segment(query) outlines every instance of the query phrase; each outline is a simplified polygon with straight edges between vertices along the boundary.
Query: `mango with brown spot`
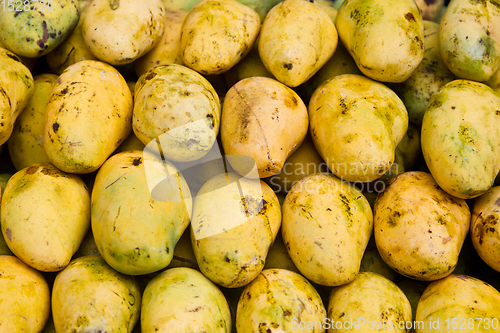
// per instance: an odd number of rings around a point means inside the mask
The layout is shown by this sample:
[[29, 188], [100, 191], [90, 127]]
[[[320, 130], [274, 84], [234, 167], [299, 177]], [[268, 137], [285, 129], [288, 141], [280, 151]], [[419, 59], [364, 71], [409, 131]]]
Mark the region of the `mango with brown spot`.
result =
[[424, 29], [422, 16], [414, 0], [389, 1], [385, 0], [350, 0], [343, 2], [339, 9], [335, 24], [338, 31], [339, 37], [357, 64], [362, 73], [372, 79], [384, 82], [401, 82], [406, 80], [420, 63], [424, 55]]
[[470, 232], [474, 247], [481, 258], [492, 268], [500, 272], [500, 190], [500, 186], [495, 186], [479, 197], [475, 199], [472, 210], [472, 214]]
[[45, 55], [55, 48], [68, 37], [78, 23], [80, 15], [79, 0], [60, 0], [58, 1], [22, 1], [6, 3], [0, 12], [0, 39], [5, 47], [16, 54], [30, 58], [37, 58]]
[[[334, 288], [331, 293], [328, 304], [328, 317], [331, 323], [339, 322], [348, 324], [337, 329], [332, 325], [328, 330], [329, 333], [337, 332], [342, 333], [347, 332], [351, 332], [359, 330], [365, 333], [385, 332], [398, 333], [405, 333], [409, 331], [404, 327], [400, 328], [400, 322], [406, 323], [412, 321], [412, 312], [410, 303], [401, 289], [393, 282], [379, 274], [371, 272], [361, 272], [353, 282]], [[350, 323], [356, 322], [356, 326]]]
[[264, 267], [267, 254], [276, 237], [281, 224], [281, 211], [278, 199], [269, 186], [259, 179], [250, 179], [241, 177], [235, 173], [222, 173], [208, 180], [199, 191], [194, 201], [193, 214], [191, 225], [191, 240], [195, 256], [201, 272], [216, 284], [229, 288], [235, 288], [247, 285], [258, 276]]
[[458, 78], [482, 82], [489, 80], [500, 67], [500, 6], [497, 0], [486, 0], [482, 1], [472, 0], [452, 0], [448, 5], [441, 20], [439, 28], [439, 40], [441, 57], [446, 65]]
[[[460, 330], [456, 328], [462, 326], [468, 328], [463, 331], [476, 332], [491, 332], [496, 330], [498, 318], [500, 317], [500, 293], [494, 287], [483, 281], [468, 275], [457, 275], [453, 274], [445, 278], [432, 282], [425, 290], [421, 296], [417, 308], [415, 320], [427, 324], [431, 321], [440, 323], [439, 330], [440, 333], [454, 333]], [[435, 326], [427, 325], [423, 325], [417, 331], [417, 333], [427, 333], [436, 332]], [[474, 328], [462, 324], [474, 323]], [[448, 319], [449, 325], [446, 324]]]
[[354, 182], [365, 182], [378, 179], [389, 170], [394, 162], [396, 148], [406, 133], [408, 126], [408, 114], [404, 104], [394, 91], [382, 84], [361, 75], [351, 74], [342, 74], [327, 80], [316, 89], [308, 105], [310, 129], [313, 142], [319, 153], [332, 172], [341, 179]]
[[230, 308], [223, 293], [217, 286], [201, 273], [194, 269], [184, 267], [169, 269], [158, 275], [148, 283], [143, 295], [141, 314], [141, 327], [142, 333], [173, 333], [196, 332], [230, 333], [232, 325]]
[[296, 151], [305, 138], [308, 127], [308, 120], [307, 107], [294, 90], [274, 79], [263, 77], [250, 77], [240, 81], [230, 88], [224, 100], [221, 119], [221, 137], [222, 145], [226, 154], [239, 156], [234, 158], [230, 158], [229, 162], [236, 172], [247, 177], [256, 177], [250, 173], [255, 162], [259, 178], [265, 178], [281, 172], [287, 158]]
[[34, 91], [34, 79], [29, 69], [24, 65], [19, 57], [6, 49], [0, 48], [0, 147], [8, 140], [12, 133], [15, 122], [28, 103]]
[[310, 325], [314, 323], [323, 323], [327, 316], [326, 310], [319, 294], [309, 281], [299, 274], [283, 269], [266, 269], [260, 273], [256, 279], [246, 286], [239, 300], [236, 313], [236, 328], [238, 333], [265, 332], [289, 332], [312, 333], [324, 333], [326, 328], [322, 325]]
[[15, 173], [9, 180], [5, 188], [1, 204], [1, 222], [2, 232], [7, 244], [14, 254], [30, 266], [38, 270], [49, 272], [59, 271], [68, 265], [72, 257], [79, 247], [81, 242], [90, 226], [90, 194], [84, 182], [76, 175], [64, 173], [49, 163], [37, 163]]
[[465, 200], [453, 197], [440, 188], [429, 173], [417, 171], [410, 171], [402, 174], [390, 180], [384, 192], [379, 193], [376, 200], [374, 210], [374, 232], [376, 244], [382, 259], [398, 273], [411, 278], [424, 281], [431, 281], [439, 279], [451, 274], [457, 264], [460, 251], [469, 230], [470, 218], [470, 212]]
[[183, 177], [172, 164], [161, 160], [159, 156], [146, 151], [127, 151], [115, 155], [108, 159], [98, 171], [92, 192], [91, 205], [92, 230], [97, 247], [101, 255], [112, 268], [124, 274], [133, 275], [149, 274], [163, 269], [171, 262], [177, 242], [189, 224], [192, 205], [192, 200], [189, 188]]
[[102, 257], [93, 255], [76, 258], [62, 271], [58, 273], [55, 279], [52, 291], [52, 314], [56, 332], [118, 332], [131, 333], [140, 316], [141, 296], [138, 284], [133, 277], [119, 273], [106, 264]]
[[132, 129], [132, 119], [133, 103], [131, 93], [125, 80], [115, 68], [103, 62], [92, 60], [83, 60], [68, 67], [58, 79], [52, 91], [47, 104], [44, 125], [44, 148], [51, 162], [62, 171], [81, 174], [96, 171], [113, 152], [128, 136]]
[[282, 235], [289, 255], [296, 266], [303, 275], [310, 280], [321, 285], [330, 286], [337, 286], [353, 281], [359, 271], [362, 258], [373, 230], [373, 220], [372, 211], [368, 202], [359, 189], [331, 175], [313, 174], [303, 178], [293, 186], [291, 191], [287, 194], [283, 207]]
[[493, 185], [495, 178], [500, 170], [500, 95], [485, 84], [468, 80], [455, 80], [445, 85], [431, 97], [423, 118], [421, 134], [421, 146], [424, 159], [433, 177], [440, 187], [451, 195], [460, 198], [469, 199], [479, 196], [484, 193]]
[[161, 152], [165, 158], [172, 161], [183, 162], [198, 160], [207, 154], [214, 145], [219, 132], [221, 113], [220, 99], [212, 84], [200, 74], [190, 68], [177, 64], [169, 64], [151, 68], [138, 79], [135, 89], [133, 116], [133, 130], [138, 139], [152, 151], [158, 154]]
[[101, 61], [114, 65], [124, 65], [132, 62], [150, 51], [160, 40], [164, 32], [165, 20], [165, 10], [161, 0], [143, 0], [139, 3], [134, 0], [96, 0], [89, 4], [83, 21], [82, 32], [85, 43], [93, 55]]
[[226, 72], [242, 59], [251, 49], [259, 33], [261, 21], [256, 11], [235, 0], [202, 0], [191, 9], [185, 19], [182, 27], [180, 44], [181, 54], [185, 65], [204, 75], [214, 75]]
[[295, 87], [305, 82], [317, 72], [332, 56], [337, 46], [338, 40], [337, 30], [332, 20], [321, 6], [308, 1], [296, 0], [285, 0], [273, 7], [267, 15], [262, 25], [258, 46], [261, 59], [268, 71], [274, 75], [277, 80], [290, 87]]

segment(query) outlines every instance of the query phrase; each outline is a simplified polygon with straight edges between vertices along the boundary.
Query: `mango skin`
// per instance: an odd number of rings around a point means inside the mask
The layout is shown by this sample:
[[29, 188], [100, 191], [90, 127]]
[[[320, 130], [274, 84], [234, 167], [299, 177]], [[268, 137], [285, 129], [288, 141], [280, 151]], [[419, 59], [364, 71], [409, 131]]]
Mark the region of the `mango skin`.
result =
[[311, 283], [299, 274], [283, 269], [266, 269], [251, 283], [245, 287], [238, 303], [236, 317], [236, 328], [238, 333], [263, 332], [305, 332], [324, 333], [325, 329], [320, 325], [315, 329], [300, 329], [298, 319], [306, 323], [313, 322], [323, 322], [326, 317], [326, 311], [320, 296]]
[[197, 270], [183, 267], [169, 269], [158, 275], [149, 282], [143, 294], [141, 310], [141, 333], [148, 333], [172, 333], [197, 332], [231, 333], [231, 314], [229, 306], [224, 295], [218, 287]]
[[409, 77], [424, 57], [424, 28], [421, 14], [414, 0], [389, 1], [383, 0], [350, 0], [343, 2], [339, 9], [335, 24], [341, 41], [350, 53], [363, 74], [374, 80], [385, 82], [403, 82]]
[[123, 0], [110, 2], [109, 0], [96, 0], [89, 4], [82, 28], [83, 39], [94, 56], [104, 62], [114, 65], [124, 65], [132, 62], [148, 52], [159, 42], [164, 32], [165, 16], [165, 10], [161, 0], [142, 0], [139, 4], [134, 0]]
[[500, 231], [499, 227], [500, 213], [500, 186], [495, 186], [479, 197], [475, 199], [473, 204], [470, 233], [473, 244], [476, 251], [484, 262], [500, 273]]
[[131, 93], [125, 80], [117, 70], [111, 66], [100, 61], [88, 60], [83, 60], [68, 67], [58, 79], [47, 104], [44, 123], [44, 148], [51, 162], [62, 171], [74, 173], [89, 173], [97, 170], [112, 153], [127, 137], [132, 129], [132, 119], [133, 103]]
[[[406, 322], [412, 320], [412, 312], [410, 303], [401, 289], [393, 282], [379, 274], [371, 272], [360, 272], [354, 281], [344, 285], [334, 288], [331, 293], [328, 305], [328, 318], [333, 322], [347, 322], [346, 329], [339, 329], [329, 328], [327, 332], [350, 332], [359, 330], [365, 333], [386, 332], [397, 332], [406, 333], [407, 329], [400, 329], [398, 326], [400, 321]], [[382, 325], [382, 321], [385, 321], [385, 329], [376, 329], [374, 324], [372, 327], [368, 322], [378, 322]], [[357, 330], [355, 325], [349, 325], [351, 320], [358, 323]], [[359, 318], [366, 319], [364, 324], [359, 322]], [[392, 322], [394, 329], [391, 329], [389, 322]]]
[[189, 12], [183, 23], [181, 35], [181, 54], [185, 65], [204, 75], [214, 75], [221, 74], [227, 71], [242, 59], [251, 49], [259, 33], [261, 21], [258, 14], [252, 9], [234, 0], [204, 0], [197, 3]]
[[[202, 75], [187, 67], [176, 64], [171, 64], [153, 67], [138, 79], [134, 92], [133, 131], [138, 138], [153, 151], [159, 153], [158, 142], [166, 159], [181, 162], [198, 160], [208, 153], [214, 144], [219, 131], [221, 115], [221, 109], [220, 100], [213, 86]], [[156, 139], [156, 143], [148, 144]]]
[[279, 173], [288, 157], [293, 154], [303, 141], [307, 133], [308, 121], [307, 108], [299, 96], [290, 88], [274, 79], [263, 77], [250, 77], [240, 81], [230, 88], [225, 97], [222, 109], [221, 124], [221, 139], [225, 154], [245, 156], [241, 158], [229, 159], [229, 162], [236, 172], [247, 177], [254, 177], [249, 174], [250, 161], [246, 157], [250, 157], [255, 161], [260, 179]]
[[[177, 169], [170, 164], [162, 162], [157, 156], [145, 151], [128, 151], [114, 155], [104, 163], [97, 174], [92, 193], [91, 204], [92, 229], [97, 247], [100, 253], [109, 265], [119, 272], [130, 275], [140, 275], [154, 272], [166, 267], [172, 259], [174, 248], [182, 234], [189, 224], [192, 201], [188, 186], [181, 174], [177, 174]], [[172, 188], [166, 187], [169, 192], [164, 195], [180, 195], [183, 200], [170, 202], [168, 198], [163, 201], [155, 200], [150, 192], [147, 177], [151, 176], [160, 180], [166, 176], [166, 172], [171, 175], [170, 179]]]
[[0, 48], [0, 124], [0, 146], [4, 144], [11, 136], [16, 119], [24, 109], [34, 92], [34, 80], [30, 70], [26, 67], [18, 56], [6, 49]]
[[90, 255], [75, 259], [62, 271], [56, 276], [52, 291], [52, 314], [56, 332], [95, 332], [99, 331], [113, 333], [131, 333], [140, 316], [141, 294], [137, 283], [134, 278], [117, 272], [107, 265], [101, 256]]
[[191, 226], [191, 239], [193, 250], [201, 272], [213, 282], [227, 288], [236, 288], [246, 285], [256, 278], [263, 269], [268, 252], [275, 239], [281, 224], [281, 212], [278, 199], [270, 187], [261, 180], [253, 180], [242, 178], [234, 173], [224, 173], [216, 176], [207, 181], [202, 187], [194, 200], [193, 215]]
[[[467, 326], [461, 326], [464, 322], [474, 321], [474, 327], [479, 329], [463, 330], [469, 332], [491, 332], [496, 330], [496, 322], [500, 316], [500, 293], [493, 287], [485, 282], [470, 276], [453, 274], [445, 278], [433, 282], [426, 288], [419, 301], [417, 308], [415, 321], [424, 321], [425, 324], [423, 328], [417, 330], [417, 333], [425, 333], [436, 332], [436, 329], [432, 329], [428, 324], [430, 320], [435, 321], [439, 320], [440, 324], [439, 329], [440, 333], [450, 333], [458, 331], [450, 319], [448, 326], [445, 321], [450, 318], [458, 318], [457, 322], [459, 327], [463, 327], [467, 328]], [[475, 318], [482, 318], [481, 325]]]
[[467, 80], [454, 80], [444, 86], [432, 96], [423, 117], [421, 135], [421, 148], [426, 163], [433, 177], [440, 187], [450, 194], [458, 198], [468, 199], [476, 197], [486, 192], [493, 184], [496, 176], [500, 170], [500, 94], [495, 92], [485, 84]]
[[2, 233], [7, 244], [14, 254], [30, 266], [38, 270], [50, 272], [61, 270], [68, 265], [73, 255], [78, 249], [82, 240], [90, 226], [90, 195], [84, 182], [76, 175], [64, 173], [49, 163], [37, 163], [15, 173], [9, 180], [5, 188], [1, 204], [1, 225]]
[[58, 76], [54, 74], [41, 74], [34, 77], [34, 92], [27, 105], [17, 119], [15, 123], [13, 131], [7, 143], [11, 160], [17, 171], [36, 163], [45, 162], [51, 162], [44, 149], [43, 138], [44, 123], [46, 106], [51, 92], [57, 81]]
[[368, 202], [357, 188], [340, 180], [334, 176], [318, 174], [314, 174], [303, 178], [297, 183], [287, 195], [283, 207], [282, 235], [289, 254], [293, 262], [303, 275], [311, 281], [326, 286], [337, 286], [353, 281], [359, 271], [362, 258], [373, 230], [373, 220], [372, 211]]
[[460, 251], [469, 230], [470, 218], [470, 212], [465, 200], [453, 197], [440, 188], [429, 173], [417, 171], [411, 171], [402, 174], [390, 180], [386, 189], [377, 196], [374, 209], [374, 233], [377, 247], [382, 258], [389, 266], [402, 275], [418, 280], [431, 281], [443, 278], [452, 273], [457, 263]]
[[308, 1], [296, 0], [286, 0], [279, 3], [270, 10], [263, 23], [260, 34], [258, 47], [260, 56], [267, 70], [275, 76], [277, 80], [290, 87], [295, 87], [305, 82], [317, 72], [332, 56], [337, 46], [338, 36], [334, 23], [325, 11], [319, 6]]
[[408, 123], [408, 114], [402, 101], [393, 91], [382, 84], [360, 75], [352, 74], [343, 74], [334, 77], [326, 81], [315, 90], [308, 106], [309, 115], [310, 131], [315, 147], [331, 171], [338, 177], [344, 180], [355, 182], [362, 182], [371, 181], [379, 178], [390, 169], [394, 161], [395, 150], [407, 131]]
[[[3, 44], [6, 48], [19, 55], [31, 58], [37, 58], [47, 54], [60, 44], [70, 34], [77, 24], [80, 16], [79, 3], [77, 0], [63, 0], [59, 1], [50, 1], [31, 3], [29, 10], [24, 9], [24, 2], [22, 2], [21, 11], [11, 10], [4, 8], [0, 11], [0, 38]], [[16, 3], [12, 2], [17, 8], [21, 2]], [[5, 3], [6, 7], [9, 3]]]
[[7, 255], [0, 255], [0, 298], [0, 325], [3, 332], [15, 333], [28, 332], [41, 332], [49, 317], [50, 311], [50, 299], [51, 297], [49, 287], [41, 273], [28, 266], [16, 257]]
[[475, 1], [468, 1], [454, 0], [449, 3], [440, 23], [439, 30], [439, 40], [441, 56], [447, 66], [458, 78], [483, 82], [489, 80], [500, 67], [500, 7], [497, 0]]

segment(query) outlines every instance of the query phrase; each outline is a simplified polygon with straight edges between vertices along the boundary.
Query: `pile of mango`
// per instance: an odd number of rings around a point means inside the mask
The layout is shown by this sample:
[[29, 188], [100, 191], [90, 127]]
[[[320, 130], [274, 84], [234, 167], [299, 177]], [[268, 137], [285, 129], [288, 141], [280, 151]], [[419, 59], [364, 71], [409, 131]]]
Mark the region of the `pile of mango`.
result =
[[157, 332], [267, 332], [499, 332], [500, 326], [500, 0], [329, 0], [5, 0], [0, 3], [0, 177], [1, 196], [0, 273], [0, 333]]

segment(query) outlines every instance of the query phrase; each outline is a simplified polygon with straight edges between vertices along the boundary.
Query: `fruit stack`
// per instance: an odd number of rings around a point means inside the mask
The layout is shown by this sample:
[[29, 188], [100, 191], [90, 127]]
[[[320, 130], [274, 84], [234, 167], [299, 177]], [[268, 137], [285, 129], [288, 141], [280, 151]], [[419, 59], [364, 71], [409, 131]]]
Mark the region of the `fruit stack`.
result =
[[166, 332], [418, 332], [500, 332], [500, 84], [500, 0], [436, 0], [264, 0], [3, 0], [0, 4], [0, 172], [1, 197], [0, 272], [0, 333], [29, 332]]

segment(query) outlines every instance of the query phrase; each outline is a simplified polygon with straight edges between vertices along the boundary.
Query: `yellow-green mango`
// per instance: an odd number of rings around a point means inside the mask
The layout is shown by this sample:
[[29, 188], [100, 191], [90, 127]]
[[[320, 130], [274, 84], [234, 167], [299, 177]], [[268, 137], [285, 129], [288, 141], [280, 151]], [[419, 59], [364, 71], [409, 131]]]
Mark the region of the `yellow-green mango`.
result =
[[239, 62], [251, 49], [259, 33], [261, 21], [256, 11], [235, 0], [204, 0], [197, 3], [189, 12], [183, 23], [181, 34], [181, 54], [185, 65], [202, 74], [209, 75], [222, 74]]
[[139, 77], [152, 68], [157, 66], [169, 64], [175, 64], [184, 65], [182, 58], [180, 45], [181, 27], [188, 13], [189, 12], [180, 10], [165, 10], [165, 17], [164, 32], [159, 42], [147, 53], [133, 62], [135, 73]]
[[451, 275], [447, 277], [431, 283], [425, 290], [421, 296], [417, 308], [415, 320], [419, 324], [420, 328], [417, 327], [416, 332], [420, 333], [441, 332], [439, 333], [472, 332], [494, 332], [498, 330], [498, 323], [500, 316], [500, 293], [493, 287], [485, 282], [470, 276], [464, 275]]
[[135, 89], [133, 116], [133, 130], [135, 134], [149, 149], [158, 153], [161, 145], [162, 153], [166, 159], [182, 162], [198, 160], [208, 153], [214, 144], [218, 135], [221, 115], [221, 107], [219, 98], [215, 90], [208, 80], [194, 70], [178, 64], [169, 64], [152, 68], [141, 76], [137, 82]]
[[230, 333], [232, 324], [230, 308], [224, 295], [218, 287], [201, 273], [191, 268], [182, 267], [169, 269], [158, 275], [149, 282], [143, 294], [141, 313], [141, 333], [173, 333], [196, 332]]
[[58, 79], [52, 91], [47, 104], [44, 125], [44, 148], [51, 162], [62, 171], [74, 173], [89, 173], [97, 170], [119, 145], [125, 140], [132, 130], [132, 119], [133, 105], [132, 96], [125, 80], [115, 68], [103, 62], [91, 60], [83, 60], [68, 67]]
[[390, 169], [394, 161], [395, 150], [407, 131], [408, 123], [408, 114], [402, 100], [390, 89], [381, 83], [360, 75], [352, 74], [343, 74], [334, 77], [326, 81], [315, 90], [308, 105], [310, 128], [310, 132], [315, 146], [330, 170], [338, 177], [344, 180], [355, 182], [365, 182], [379, 178]]
[[85, 43], [93, 55], [98, 59], [112, 65], [123, 65], [131, 63], [151, 50], [160, 40], [164, 32], [165, 16], [165, 10], [161, 0], [142, 0], [138, 2], [134, 0], [94, 0], [88, 5], [82, 27], [82, 33]]
[[55, 279], [52, 291], [52, 314], [56, 332], [110, 332], [131, 333], [140, 316], [141, 296], [138, 285], [134, 278], [117, 272], [108, 265], [101, 256], [90, 255], [75, 259], [62, 271], [58, 273]]
[[7, 143], [11, 160], [17, 171], [36, 163], [45, 162], [50, 162], [50, 161], [44, 149], [43, 141], [45, 112], [49, 97], [54, 86], [55, 86], [58, 76], [54, 74], [41, 74], [34, 77], [34, 92], [27, 105], [17, 119], [15, 123], [13, 131]]
[[454, 80], [444, 86], [432, 96], [423, 117], [421, 135], [421, 148], [426, 163], [433, 177], [439, 186], [451, 195], [460, 198], [468, 199], [476, 197], [486, 192], [493, 184], [495, 178], [500, 170], [500, 95], [484, 84], [467, 80]]
[[[326, 310], [319, 294], [309, 281], [299, 274], [283, 269], [266, 269], [259, 274], [257, 278], [245, 287], [238, 303], [236, 317], [236, 329], [238, 333], [265, 332], [279, 332], [324, 333], [325, 330], [321, 324], [326, 318]], [[319, 321], [320, 325], [314, 325]]]
[[246, 285], [256, 278], [262, 270], [270, 247], [274, 241], [281, 225], [281, 211], [277, 197], [270, 187], [261, 180], [242, 178], [234, 173], [223, 173], [212, 178], [205, 183], [198, 193], [194, 201], [193, 214], [191, 225], [191, 239], [195, 255], [201, 272], [216, 284], [229, 288], [236, 288]]
[[80, 17], [78, 23], [69, 36], [53, 50], [46, 55], [46, 60], [49, 67], [53, 72], [59, 75], [69, 66], [79, 61], [86, 60], [94, 60], [98, 59], [95, 57], [87, 46], [83, 38], [82, 29], [85, 18], [86, 10], [90, 2], [85, 0], [79, 0], [80, 10]]
[[343, 2], [339, 9], [335, 25], [338, 31], [339, 37], [357, 64], [362, 73], [374, 80], [385, 82], [402, 82], [408, 78], [424, 57], [424, 28], [421, 14], [414, 0], [400, 0], [396, 1], [378, 0], [351, 0]]
[[92, 206], [91, 210], [92, 230], [98, 250], [109, 265], [119, 272], [131, 275], [148, 274], [164, 268], [171, 262], [176, 244], [189, 223], [192, 203], [190, 192], [186, 182], [174, 166], [167, 162], [163, 162], [158, 156], [146, 151], [128, 151], [114, 155], [106, 161], [97, 173], [91, 199]]
[[328, 286], [337, 286], [353, 281], [359, 271], [361, 261], [373, 229], [373, 219], [372, 210], [360, 190], [334, 176], [319, 174], [314, 174], [305, 177], [295, 184], [287, 195], [283, 207], [282, 236], [292, 261], [304, 276], [315, 283]]
[[9, 1], [2, 3], [3, 8], [0, 11], [0, 39], [5, 47], [18, 55], [33, 58], [41, 57], [51, 51], [61, 43], [73, 30], [79, 21], [80, 13], [79, 4], [78, 0], [59, 0], [57, 1]]
[[224, 152], [228, 155], [237, 155], [242, 157], [229, 159], [229, 162], [236, 172], [247, 177], [254, 177], [249, 171], [255, 162], [259, 178], [265, 178], [278, 173], [284, 165], [286, 160], [302, 143], [307, 133], [308, 123], [307, 109], [304, 103], [293, 90], [277, 80], [265, 77], [250, 77], [240, 81], [230, 88], [224, 100], [221, 119], [221, 139]]
[[0, 48], [0, 146], [4, 144], [11, 136], [16, 119], [24, 109], [34, 92], [34, 79], [29, 69], [24, 65], [19, 57], [6, 49]]
[[500, 67], [500, 6], [497, 0], [485, 0], [481, 1], [471, 0], [452, 0], [448, 5], [439, 25], [439, 41], [441, 57], [446, 65], [458, 78], [483, 82], [489, 80]]
[[30, 267], [14, 256], [6, 255], [0, 255], [0, 331], [7, 333], [41, 332], [49, 317], [50, 311], [50, 293], [48, 284], [41, 273]]
[[473, 244], [476, 251], [483, 261], [496, 271], [500, 272], [500, 190], [500, 186], [495, 186], [479, 197], [475, 199], [473, 205], [470, 232]]
[[452, 273], [457, 263], [460, 251], [469, 230], [470, 218], [470, 212], [465, 200], [453, 197], [440, 188], [429, 173], [417, 171], [409, 171], [390, 179], [385, 190], [379, 194], [376, 200], [374, 210], [374, 232], [376, 244], [382, 259], [397, 272], [405, 276], [418, 280], [431, 281], [443, 278]]
[[404, 103], [408, 111], [409, 121], [417, 125], [421, 125], [423, 116], [431, 96], [439, 90], [442, 86], [457, 78], [448, 68], [441, 58], [439, 43], [439, 24], [431, 21], [424, 21], [424, 40], [425, 50], [424, 57], [420, 63], [408, 79], [403, 82], [392, 85], [391, 87], [400, 97]]
[[318, 71], [332, 56], [337, 46], [338, 40], [337, 31], [333, 22], [326, 12], [318, 5], [309, 1], [297, 0], [286, 0], [279, 3], [270, 10], [262, 25], [258, 45], [259, 53], [263, 63], [268, 70], [277, 80], [290, 87], [296, 87], [306, 81]]
[[59, 170], [50, 163], [36, 163], [15, 173], [9, 180], [4, 191], [1, 204], [1, 227], [3, 235], [7, 244], [14, 254], [30, 266], [38, 270], [48, 272], [59, 271], [68, 265], [73, 255], [78, 249], [90, 225], [90, 195], [83, 181], [76, 175], [68, 174]]
[[[410, 303], [404, 293], [395, 283], [379, 274], [372, 272], [360, 272], [354, 281], [344, 285], [334, 288], [331, 293], [328, 305], [328, 313], [329, 323], [328, 332], [339, 332], [339, 333], [359, 331], [365, 333], [385, 332], [398, 333], [404, 333], [408, 332], [404, 324], [408, 321], [412, 321], [412, 312]], [[399, 323], [403, 323], [402, 329]], [[339, 321], [341, 325], [337, 324]]]
[[[241, 3], [251, 8], [256, 11], [259, 15], [261, 22], [264, 21], [265, 18], [269, 11], [276, 5], [283, 0], [237, 0]], [[163, 0], [166, 1], [168, 0]]]

